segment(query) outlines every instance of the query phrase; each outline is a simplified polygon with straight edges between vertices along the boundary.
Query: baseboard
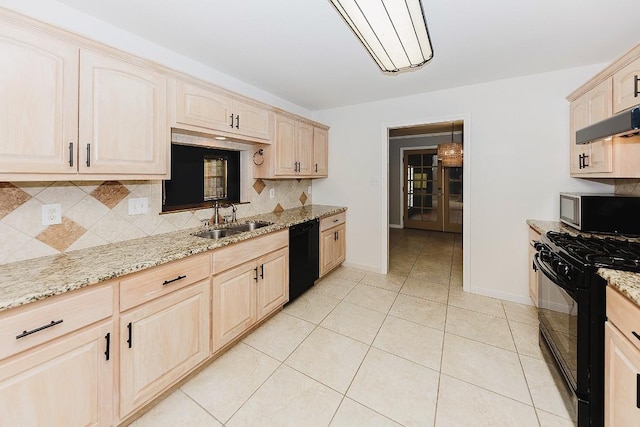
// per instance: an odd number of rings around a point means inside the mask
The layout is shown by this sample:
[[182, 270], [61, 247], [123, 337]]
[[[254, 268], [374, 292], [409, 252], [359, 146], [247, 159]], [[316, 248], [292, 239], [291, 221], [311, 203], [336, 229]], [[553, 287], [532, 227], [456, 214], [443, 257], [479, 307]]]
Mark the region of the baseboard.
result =
[[389, 228], [391, 228], [402, 229], [403, 227], [402, 225], [398, 224], [389, 224]]
[[483, 288], [478, 288], [468, 287], [467, 289], [463, 288], [466, 292], [499, 299], [521, 304], [528, 305], [534, 305], [532, 301], [528, 295], [525, 296], [502, 292]]
[[370, 266], [364, 265], [348, 262], [345, 261], [342, 265], [345, 267], [357, 269], [370, 272], [381, 274], [381, 269]]

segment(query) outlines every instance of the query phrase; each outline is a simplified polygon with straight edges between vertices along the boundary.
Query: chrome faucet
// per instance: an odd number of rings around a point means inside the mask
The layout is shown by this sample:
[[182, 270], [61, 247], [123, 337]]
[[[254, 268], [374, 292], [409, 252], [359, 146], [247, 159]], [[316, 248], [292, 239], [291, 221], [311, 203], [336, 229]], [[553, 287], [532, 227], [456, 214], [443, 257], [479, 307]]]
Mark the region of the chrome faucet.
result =
[[213, 219], [213, 225], [215, 226], [219, 225], [219, 210], [220, 206], [218, 201], [216, 200], [213, 206], [214, 210]]
[[[216, 200], [213, 206], [214, 210], [213, 219], [213, 225], [216, 226], [220, 224], [219, 217], [219, 209], [222, 208], [231, 207], [232, 209], [231, 222], [233, 223], [237, 222], [236, 214], [237, 210], [237, 208], [235, 204], [231, 203], [227, 205], [222, 205], [217, 201]], [[226, 220], [227, 216], [225, 216]]]

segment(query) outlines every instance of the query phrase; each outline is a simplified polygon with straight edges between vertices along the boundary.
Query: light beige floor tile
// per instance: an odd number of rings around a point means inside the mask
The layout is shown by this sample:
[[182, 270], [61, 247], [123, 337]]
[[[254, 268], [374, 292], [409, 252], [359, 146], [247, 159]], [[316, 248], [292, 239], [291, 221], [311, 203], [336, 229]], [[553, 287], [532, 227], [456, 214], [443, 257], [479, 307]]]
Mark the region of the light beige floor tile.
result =
[[358, 282], [365, 276], [366, 272], [362, 270], [341, 266], [332, 272], [329, 277], [334, 278], [348, 280]]
[[452, 270], [451, 274], [450, 283], [449, 281], [450, 286], [456, 286], [454, 287], [462, 288], [463, 284], [463, 273], [461, 268], [460, 271]]
[[488, 427], [510, 427], [514, 426], [523, 427], [538, 427], [538, 421], [533, 407], [459, 380], [443, 374], [440, 379], [436, 419], [435, 427], [457, 427], [461, 426]]
[[447, 264], [447, 268], [443, 268], [428, 266], [421, 266], [416, 263], [409, 274], [409, 278], [420, 280], [428, 281], [432, 283], [444, 285], [448, 286], [450, 281], [450, 270]]
[[356, 426], [379, 427], [402, 427], [401, 425], [396, 423], [388, 418], [346, 397], [341, 404], [335, 416], [330, 425], [332, 427], [352, 427]]
[[131, 424], [132, 427], [164, 427], [187, 426], [195, 426], [210, 427], [223, 426], [218, 421], [187, 396], [181, 390], [177, 390], [167, 397], [146, 413]]
[[340, 300], [323, 295], [317, 292], [307, 292], [300, 296], [295, 300], [284, 308], [283, 312], [315, 324], [319, 324], [335, 307], [340, 301]]
[[289, 357], [284, 363], [289, 366], [334, 389], [340, 392], [345, 393], [370, 347], [360, 342], [320, 327], [314, 330], [296, 350]]
[[529, 324], [534, 326], [538, 326], [538, 315], [536, 307], [531, 305], [527, 305], [515, 303], [507, 301], [503, 301], [504, 310], [509, 321], [515, 321]]
[[399, 292], [416, 297], [427, 299], [444, 304], [447, 303], [449, 291], [449, 287], [445, 285], [431, 283], [427, 281], [424, 281], [411, 278], [407, 278]]
[[444, 330], [446, 313], [447, 306], [436, 302], [403, 294], [399, 294], [389, 313], [391, 315], [437, 329]]
[[379, 288], [362, 284], [358, 284], [344, 299], [344, 301], [369, 309], [384, 313], [388, 312], [398, 294], [394, 292]]
[[280, 312], [270, 319], [264, 324], [244, 338], [243, 342], [259, 350], [280, 361], [284, 361], [293, 351], [311, 332], [315, 328], [314, 324], [282, 312]]
[[323, 279], [314, 285], [312, 289], [316, 292], [329, 297], [341, 300], [356, 286], [356, 282], [329, 276], [325, 279]]
[[576, 415], [572, 405], [570, 392], [563, 378], [552, 360], [542, 360], [526, 356], [521, 356], [521, 360], [533, 401], [536, 408], [559, 416], [563, 418], [576, 419]]
[[341, 394], [331, 389], [285, 365], [281, 365], [276, 371], [234, 415], [226, 425], [230, 427], [247, 426], [263, 426], [267, 427], [276, 426], [320, 426], [324, 427], [328, 425], [343, 398]]
[[463, 291], [462, 288], [452, 285], [450, 288], [448, 304], [458, 307], [491, 315], [497, 317], [505, 318], [506, 316], [501, 300], [484, 296], [478, 295]]
[[402, 263], [396, 262], [392, 264], [389, 267], [388, 273], [391, 274], [403, 276], [408, 276], [413, 266], [413, 262], [404, 262]]
[[447, 312], [445, 332], [461, 336], [483, 343], [488, 344], [508, 350], [512, 351], [516, 351], [510, 328], [506, 319], [492, 316], [460, 308], [453, 306], [449, 306]]
[[396, 355], [432, 369], [439, 371], [441, 359], [443, 337], [444, 333], [440, 330], [431, 328], [388, 315], [373, 344], [374, 347]]
[[445, 333], [441, 372], [445, 374], [519, 401], [531, 406], [531, 399], [517, 353], [516, 353], [447, 333]]
[[322, 322], [320, 326], [362, 342], [366, 344], [371, 344], [384, 320], [386, 315], [382, 313], [342, 301]]
[[434, 418], [439, 376], [437, 372], [380, 350], [371, 348], [347, 393], [348, 397], [406, 426], [413, 426], [432, 425]]
[[280, 365], [278, 361], [243, 343], [239, 343], [188, 382], [182, 386], [182, 390], [201, 406], [223, 423], [227, 421], [260, 386]]
[[575, 427], [576, 423], [569, 419], [560, 417], [556, 415], [538, 409], [537, 413], [540, 425], [540, 427]]
[[533, 325], [512, 321], [509, 322], [509, 323], [518, 353], [524, 355], [540, 359], [543, 359], [543, 354], [539, 344], [539, 327]]
[[375, 273], [367, 272], [366, 274], [360, 282], [362, 284], [373, 286], [388, 290], [395, 292], [398, 292], [402, 286], [407, 276], [394, 274], [393, 273], [384, 275]]

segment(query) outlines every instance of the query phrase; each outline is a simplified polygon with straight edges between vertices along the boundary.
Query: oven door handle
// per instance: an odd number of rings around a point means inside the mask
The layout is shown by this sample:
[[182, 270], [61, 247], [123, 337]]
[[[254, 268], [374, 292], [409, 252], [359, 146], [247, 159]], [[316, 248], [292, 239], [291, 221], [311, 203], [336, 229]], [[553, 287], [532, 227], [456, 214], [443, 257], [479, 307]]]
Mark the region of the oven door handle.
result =
[[576, 299], [575, 289], [572, 289], [565, 280], [561, 278], [552, 271], [545, 266], [547, 265], [540, 261], [540, 254], [539, 252], [534, 255], [533, 263], [538, 269], [542, 273], [555, 284], [557, 285], [570, 295], [572, 298]]

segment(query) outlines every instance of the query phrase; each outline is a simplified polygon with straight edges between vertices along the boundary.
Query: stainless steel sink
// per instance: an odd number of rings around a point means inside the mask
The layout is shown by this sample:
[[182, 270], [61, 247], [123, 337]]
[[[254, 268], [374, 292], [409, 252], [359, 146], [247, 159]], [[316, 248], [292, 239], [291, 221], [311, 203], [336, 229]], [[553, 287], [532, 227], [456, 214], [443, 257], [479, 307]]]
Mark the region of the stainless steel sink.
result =
[[271, 222], [261, 221], [252, 221], [250, 222], [242, 223], [229, 226], [229, 230], [237, 230], [242, 232], [249, 231], [253, 231], [260, 228], [268, 226], [273, 224]]
[[198, 232], [193, 235], [204, 238], [213, 239], [218, 239], [232, 235], [242, 232], [238, 230], [226, 229], [213, 229], [211, 230], [206, 230]]

